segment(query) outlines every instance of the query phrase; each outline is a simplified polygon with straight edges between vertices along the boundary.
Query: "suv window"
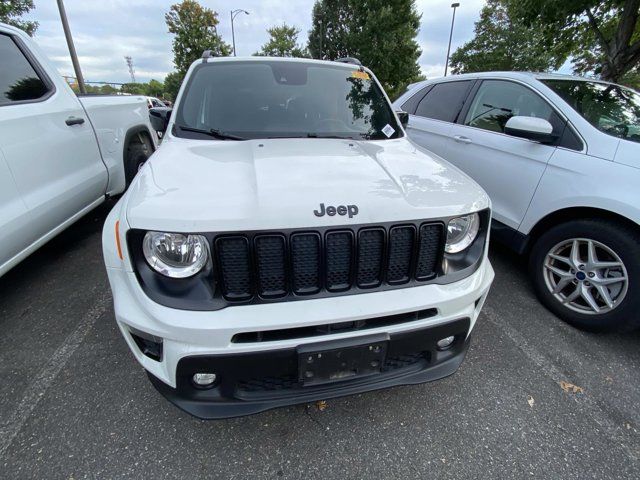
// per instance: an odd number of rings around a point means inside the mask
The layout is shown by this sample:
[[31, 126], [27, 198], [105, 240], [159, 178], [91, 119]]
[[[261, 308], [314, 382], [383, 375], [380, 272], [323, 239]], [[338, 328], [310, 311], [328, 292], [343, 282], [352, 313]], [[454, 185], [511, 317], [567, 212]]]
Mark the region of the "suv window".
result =
[[449, 122], [454, 122], [463, 104], [471, 84], [469, 79], [464, 81], [456, 81], [437, 84], [431, 89], [418, 105], [416, 110], [415, 115]]
[[415, 88], [416, 92], [401, 106], [402, 111], [406, 112], [413, 115], [416, 113], [417, 106], [424, 97], [429, 90], [434, 86], [430, 85], [422, 88]]
[[243, 61], [223, 61], [204, 63], [195, 68], [188, 79], [176, 116], [176, 136], [192, 137], [194, 129], [209, 131], [214, 130], [240, 139], [329, 137], [384, 140], [402, 136], [391, 107], [377, 83], [368, 73], [358, 67], [298, 61], [247, 60]]
[[0, 64], [3, 66], [0, 69], [0, 105], [5, 105], [21, 101], [35, 100], [44, 96], [48, 91], [47, 86], [39, 76], [12, 38], [4, 34], [0, 34]]
[[596, 82], [591, 82], [575, 80], [541, 80], [543, 82], [565, 100], [568, 104], [597, 129], [612, 136], [640, 143], [640, 96], [631, 90], [615, 85]]
[[510, 117], [517, 116], [525, 116], [541, 118], [549, 121], [553, 127], [553, 133], [559, 136], [563, 133], [565, 123], [547, 102], [529, 88], [514, 82], [499, 80], [484, 80], [480, 86], [469, 108], [464, 120], [464, 125], [500, 133], [504, 133], [504, 128]]

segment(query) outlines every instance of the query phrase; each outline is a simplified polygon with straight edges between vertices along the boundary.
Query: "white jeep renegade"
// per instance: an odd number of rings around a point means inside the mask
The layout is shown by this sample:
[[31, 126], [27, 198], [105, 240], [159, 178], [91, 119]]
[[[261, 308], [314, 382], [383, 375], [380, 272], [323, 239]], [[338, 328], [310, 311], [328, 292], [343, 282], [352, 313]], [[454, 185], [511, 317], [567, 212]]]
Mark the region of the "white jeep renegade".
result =
[[341, 62], [264, 58], [211, 58], [206, 54], [190, 68], [171, 116], [169, 109], [151, 109], [159, 131], [166, 130], [162, 145], [145, 165], [107, 219], [103, 234], [104, 256], [113, 293], [117, 323], [128, 344], [158, 390], [180, 408], [201, 418], [220, 418], [257, 412], [273, 407], [434, 380], [452, 374], [463, 360], [472, 330], [494, 276], [487, 254], [491, 202], [483, 190], [459, 170], [411, 143], [374, 75], [352, 58]]

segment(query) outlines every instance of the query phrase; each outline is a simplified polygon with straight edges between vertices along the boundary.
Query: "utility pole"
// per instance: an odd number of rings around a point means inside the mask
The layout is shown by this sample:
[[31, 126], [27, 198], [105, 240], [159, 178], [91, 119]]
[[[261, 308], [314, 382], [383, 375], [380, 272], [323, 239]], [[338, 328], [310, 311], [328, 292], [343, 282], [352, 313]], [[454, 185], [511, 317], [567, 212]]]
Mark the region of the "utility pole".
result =
[[134, 65], [133, 66], [133, 61], [131, 56], [124, 56], [129, 71], [132, 83], [136, 83]]
[[68, 22], [63, 2], [63, 0], [57, 0], [57, 3], [61, 18], [63, 28], [66, 40], [77, 80], [79, 89], [81, 94], [86, 94], [85, 82], [80, 67]]
[[447, 58], [446, 60], [444, 76], [446, 77], [447, 76], [447, 72], [449, 60], [452, 37], [455, 19], [456, 8], [460, 6], [460, 3], [452, 3], [451, 6], [453, 9], [453, 15], [452, 20], [449, 40], [447, 54]]

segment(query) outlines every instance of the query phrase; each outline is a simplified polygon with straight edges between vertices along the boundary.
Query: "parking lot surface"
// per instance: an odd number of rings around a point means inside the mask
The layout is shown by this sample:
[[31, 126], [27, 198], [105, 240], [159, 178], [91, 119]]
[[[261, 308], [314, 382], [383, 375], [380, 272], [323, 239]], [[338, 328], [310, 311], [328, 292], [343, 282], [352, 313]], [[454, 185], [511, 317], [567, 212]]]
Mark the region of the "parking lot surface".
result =
[[252, 416], [222, 421], [200, 421], [178, 410], [156, 392], [128, 350], [114, 322], [110, 294], [101, 256], [100, 230], [109, 206], [105, 206], [76, 224], [3, 277], [0, 281], [0, 478], [437, 478], [640, 478], [640, 334], [598, 335], [583, 333], [562, 323], [537, 302], [527, 281], [525, 268], [517, 257], [495, 245], [490, 254], [497, 278], [474, 332], [469, 354], [457, 374], [436, 383], [392, 389], [328, 401], [324, 410], [313, 404], [279, 409]]

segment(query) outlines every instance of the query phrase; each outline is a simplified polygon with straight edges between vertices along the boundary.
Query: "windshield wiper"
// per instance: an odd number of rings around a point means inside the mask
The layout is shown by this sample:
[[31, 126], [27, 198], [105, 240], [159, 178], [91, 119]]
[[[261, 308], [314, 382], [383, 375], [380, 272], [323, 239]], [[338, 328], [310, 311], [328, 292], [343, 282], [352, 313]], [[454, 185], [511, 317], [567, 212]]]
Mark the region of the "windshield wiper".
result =
[[246, 140], [245, 138], [238, 136], [228, 134], [217, 129], [201, 129], [193, 127], [185, 126], [181, 125], [177, 125], [181, 130], [186, 131], [205, 134], [211, 136], [215, 138], [226, 140]]
[[308, 138], [313, 138], [334, 139], [349, 139], [353, 140], [354, 138], [353, 136], [329, 135], [324, 135], [310, 132], [306, 134], [307, 139]]

